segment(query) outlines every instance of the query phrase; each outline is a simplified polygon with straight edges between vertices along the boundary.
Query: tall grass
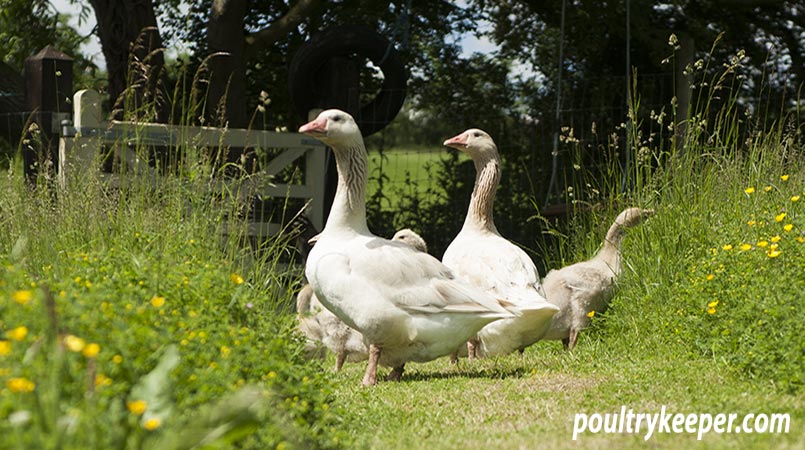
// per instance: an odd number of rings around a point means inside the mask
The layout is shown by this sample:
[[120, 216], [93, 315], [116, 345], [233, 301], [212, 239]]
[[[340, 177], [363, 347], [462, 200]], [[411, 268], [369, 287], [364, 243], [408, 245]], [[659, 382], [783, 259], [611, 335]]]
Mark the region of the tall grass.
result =
[[[247, 235], [253, 193], [243, 187], [253, 172], [244, 162], [230, 162], [223, 156], [187, 145], [155, 159], [155, 150], [137, 139], [133, 146], [119, 141], [94, 161], [94, 167], [111, 166], [117, 175], [103, 174], [91, 167], [67, 173], [67, 189], [59, 188], [51, 174], [42, 173], [33, 184], [23, 179], [19, 160], [11, 165], [0, 181], [0, 354], [0, 432], [3, 448], [188, 448], [203, 445], [227, 445], [236, 441], [245, 448], [306, 447], [336, 447], [340, 434], [332, 426], [337, 419], [330, 408], [332, 398], [320, 365], [305, 356], [288, 308], [299, 277], [292, 269], [295, 256], [288, 231], [259, 243]], [[153, 161], [149, 169], [125, 166], [124, 149], [141, 161]]]

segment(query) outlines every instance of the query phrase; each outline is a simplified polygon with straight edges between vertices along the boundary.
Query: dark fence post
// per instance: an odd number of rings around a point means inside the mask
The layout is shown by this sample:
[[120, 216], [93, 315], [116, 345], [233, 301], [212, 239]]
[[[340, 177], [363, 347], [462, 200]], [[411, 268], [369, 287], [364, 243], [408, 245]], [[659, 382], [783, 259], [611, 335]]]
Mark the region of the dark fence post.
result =
[[25, 136], [22, 147], [25, 176], [29, 181], [33, 181], [39, 171], [55, 171], [59, 162], [55, 160], [58, 154], [58, 140], [61, 121], [69, 118], [72, 108], [70, 104], [73, 91], [73, 75], [72, 58], [48, 45], [38, 53], [25, 61], [26, 96], [27, 109], [31, 112], [31, 123], [24, 132]]

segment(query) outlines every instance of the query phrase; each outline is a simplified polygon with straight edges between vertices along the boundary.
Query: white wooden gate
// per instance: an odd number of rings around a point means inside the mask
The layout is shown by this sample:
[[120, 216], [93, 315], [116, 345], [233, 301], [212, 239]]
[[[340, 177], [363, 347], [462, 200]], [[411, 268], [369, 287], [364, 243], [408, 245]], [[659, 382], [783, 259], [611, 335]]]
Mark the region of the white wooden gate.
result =
[[[245, 191], [264, 197], [306, 199], [308, 203], [306, 214], [317, 230], [322, 230], [324, 222], [324, 192], [325, 158], [324, 145], [319, 141], [298, 133], [286, 133], [256, 130], [184, 126], [118, 121], [103, 121], [100, 94], [92, 90], [81, 90], [74, 94], [74, 107], [73, 126], [63, 132], [59, 147], [59, 181], [63, 189], [68, 187], [69, 174], [90, 170], [114, 184], [120, 181], [120, 175], [102, 173], [99, 161], [100, 148], [105, 144], [124, 143], [171, 146], [226, 147], [265, 149], [283, 149], [257, 174], [251, 175], [244, 181], [250, 185]], [[126, 145], [117, 145], [118, 156], [126, 165], [129, 170], [141, 177], [154, 180], [157, 171], [146, 162], [138, 160], [136, 153]], [[303, 182], [299, 184], [276, 184], [271, 181], [276, 175], [301, 157], [305, 158]], [[280, 224], [255, 222], [250, 225], [248, 233], [255, 236], [265, 236], [273, 234], [280, 230]]]

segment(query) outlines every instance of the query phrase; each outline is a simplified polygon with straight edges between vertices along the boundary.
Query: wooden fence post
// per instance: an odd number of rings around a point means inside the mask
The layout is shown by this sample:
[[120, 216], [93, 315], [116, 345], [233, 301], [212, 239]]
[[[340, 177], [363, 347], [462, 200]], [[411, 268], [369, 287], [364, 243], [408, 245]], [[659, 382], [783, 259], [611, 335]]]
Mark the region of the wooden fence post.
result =
[[92, 135], [92, 130], [97, 131], [103, 127], [102, 116], [101, 97], [99, 93], [93, 90], [80, 90], [74, 94], [73, 99], [74, 110], [73, 117], [73, 123], [76, 133], [74, 137], [64, 136], [60, 139], [59, 152], [59, 180], [62, 188], [66, 187], [68, 177], [73, 177], [72, 172], [92, 169], [101, 145], [100, 138]]
[[61, 121], [69, 118], [73, 79], [72, 58], [48, 45], [38, 53], [25, 61], [26, 96], [27, 109], [32, 112], [32, 121], [37, 124], [37, 128], [25, 130], [28, 143], [23, 146], [24, 171], [27, 179], [32, 182], [37, 171], [43, 169], [42, 165], [57, 164], [53, 161], [56, 151]]

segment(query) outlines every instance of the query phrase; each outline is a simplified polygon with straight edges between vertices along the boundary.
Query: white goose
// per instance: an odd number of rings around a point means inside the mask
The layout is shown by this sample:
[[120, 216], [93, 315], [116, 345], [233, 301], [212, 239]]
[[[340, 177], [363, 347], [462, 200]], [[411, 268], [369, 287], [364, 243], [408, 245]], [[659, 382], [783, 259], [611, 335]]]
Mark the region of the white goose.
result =
[[299, 131], [322, 141], [333, 149], [338, 171], [338, 184], [333, 204], [325, 226], [306, 263], [306, 275], [319, 301], [349, 326], [361, 332], [369, 345], [369, 360], [363, 380], [364, 386], [377, 384], [377, 364], [393, 367], [388, 379], [399, 381], [407, 361], [424, 362], [449, 354], [484, 326], [498, 319], [516, 316], [517, 310], [504, 308], [506, 304], [455, 278], [449, 269], [432, 256], [418, 251], [405, 244], [380, 238], [370, 232], [366, 224], [365, 201], [367, 158], [362, 136], [352, 117], [345, 112], [331, 109], [323, 112], [314, 120], [300, 127]]
[[[314, 293], [310, 284], [306, 284], [297, 295], [297, 307], [299, 330], [307, 337], [306, 348], [309, 357], [323, 357], [321, 350], [321, 345], [336, 355], [335, 372], [340, 371], [345, 362], [358, 362], [368, 359], [368, 348], [361, 333], [351, 328], [321, 304]], [[427, 252], [427, 246], [424, 240], [416, 233], [409, 229], [403, 229], [394, 234], [392, 240], [405, 243], [422, 252]]]
[[560, 311], [553, 319], [550, 327], [542, 339], [551, 340], [562, 339], [565, 349], [572, 350], [576, 343], [578, 332], [589, 324], [591, 316], [604, 311], [613, 295], [613, 286], [621, 271], [621, 259], [620, 248], [627, 230], [655, 213], [652, 209], [628, 208], [619, 214], [608, 231], [603, 246], [594, 257], [589, 260], [570, 265], [558, 270], [551, 270], [544, 279], [543, 284], [548, 301], [560, 307]]
[[493, 218], [493, 206], [495, 194], [501, 177], [500, 160], [495, 143], [486, 132], [476, 129], [471, 129], [446, 141], [444, 145], [467, 153], [472, 159], [476, 168], [476, 179], [465, 221], [461, 230], [445, 252], [442, 261], [458, 275], [485, 292], [515, 304], [524, 313], [518, 317], [506, 319], [489, 324], [478, 333], [478, 341], [470, 340], [467, 345], [468, 357], [500, 355], [523, 349], [538, 341], [548, 328], [552, 317], [559, 309], [546, 301], [541, 292], [538, 272], [533, 262], [521, 248], [501, 236], [495, 226]]

